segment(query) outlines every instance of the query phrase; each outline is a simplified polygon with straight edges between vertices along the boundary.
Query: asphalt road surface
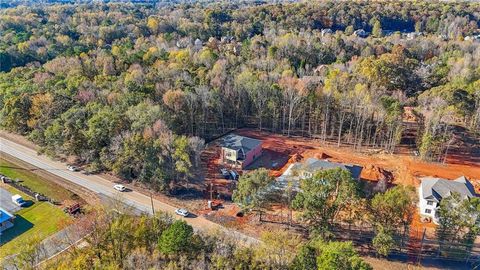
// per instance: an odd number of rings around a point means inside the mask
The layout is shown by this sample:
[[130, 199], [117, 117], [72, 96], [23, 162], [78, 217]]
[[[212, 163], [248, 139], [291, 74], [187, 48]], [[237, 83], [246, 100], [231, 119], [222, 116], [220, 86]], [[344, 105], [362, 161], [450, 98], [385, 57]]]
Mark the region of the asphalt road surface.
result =
[[[64, 179], [86, 188], [96, 193], [101, 197], [105, 196], [114, 199], [118, 199], [131, 206], [143, 212], [152, 213], [150, 197], [136, 191], [124, 192], [119, 192], [113, 189], [113, 182], [96, 175], [85, 175], [80, 172], [72, 172], [66, 169], [66, 164], [54, 160], [42, 155], [38, 155], [36, 151], [11, 141], [0, 136], [0, 152], [3, 152], [58, 176]], [[176, 208], [170, 205], [154, 199], [153, 204], [156, 211], [161, 211], [169, 213], [177, 218], [185, 220], [189, 224], [195, 229], [201, 231], [214, 233], [219, 232], [229, 235], [247, 244], [253, 244], [258, 243], [258, 239], [246, 235], [234, 230], [228, 229], [216, 223], [210, 221], [205, 218], [200, 216], [192, 218], [185, 218], [177, 216], [174, 212]]]

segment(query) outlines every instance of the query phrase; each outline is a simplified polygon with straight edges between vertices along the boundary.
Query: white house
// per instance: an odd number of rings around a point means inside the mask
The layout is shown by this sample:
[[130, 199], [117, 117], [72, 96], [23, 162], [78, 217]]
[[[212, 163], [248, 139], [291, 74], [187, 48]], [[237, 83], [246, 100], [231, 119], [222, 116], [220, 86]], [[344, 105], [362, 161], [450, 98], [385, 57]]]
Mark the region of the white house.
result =
[[438, 223], [439, 217], [437, 211], [441, 200], [449, 196], [453, 193], [459, 193], [462, 199], [467, 199], [475, 197], [475, 192], [473, 187], [466, 177], [462, 176], [454, 180], [450, 180], [439, 178], [427, 177], [421, 178], [421, 185], [419, 189], [419, 202], [420, 216], [431, 217], [434, 223]]

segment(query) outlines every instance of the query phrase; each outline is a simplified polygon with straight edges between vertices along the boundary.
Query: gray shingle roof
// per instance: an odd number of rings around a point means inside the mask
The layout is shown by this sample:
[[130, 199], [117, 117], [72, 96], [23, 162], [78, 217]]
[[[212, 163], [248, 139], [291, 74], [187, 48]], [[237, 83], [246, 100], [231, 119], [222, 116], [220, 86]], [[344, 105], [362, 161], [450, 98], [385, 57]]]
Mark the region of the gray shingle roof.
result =
[[463, 176], [462, 176], [454, 180], [448, 180], [440, 178], [428, 177], [421, 178], [421, 185], [423, 197], [425, 199], [429, 199], [434, 200], [438, 202], [443, 198], [450, 196], [454, 192], [460, 194], [461, 198], [465, 199], [475, 197], [475, 192], [473, 187], [471, 183]]
[[299, 169], [301, 169], [312, 172], [329, 169], [338, 168], [342, 168], [342, 169], [350, 171], [351, 174], [353, 178], [358, 179], [360, 178], [361, 170], [362, 172], [363, 167], [355, 165], [332, 162], [325, 160], [321, 160], [314, 158], [308, 158], [303, 164], [301, 163], [297, 163], [295, 167]]
[[239, 150], [242, 149], [246, 153], [255, 148], [259, 145], [261, 145], [262, 141], [255, 139], [238, 135], [234, 134], [230, 134], [226, 136], [220, 141], [220, 145], [223, 147], [235, 150]]

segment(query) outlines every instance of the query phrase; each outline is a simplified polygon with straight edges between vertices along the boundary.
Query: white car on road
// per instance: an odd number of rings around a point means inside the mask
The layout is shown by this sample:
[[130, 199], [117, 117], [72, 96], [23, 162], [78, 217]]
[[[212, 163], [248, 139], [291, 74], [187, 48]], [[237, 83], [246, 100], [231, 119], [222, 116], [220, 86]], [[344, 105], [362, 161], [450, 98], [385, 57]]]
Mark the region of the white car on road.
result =
[[186, 209], [180, 208], [181, 209], [176, 209], [175, 212], [176, 214], [181, 216], [186, 217], [190, 214], [189, 213]]
[[78, 167], [76, 167], [72, 165], [68, 165], [67, 168], [68, 170], [74, 172], [79, 171]]
[[125, 186], [124, 186], [120, 184], [117, 184], [113, 186], [114, 189], [118, 191], [122, 192], [126, 190]]

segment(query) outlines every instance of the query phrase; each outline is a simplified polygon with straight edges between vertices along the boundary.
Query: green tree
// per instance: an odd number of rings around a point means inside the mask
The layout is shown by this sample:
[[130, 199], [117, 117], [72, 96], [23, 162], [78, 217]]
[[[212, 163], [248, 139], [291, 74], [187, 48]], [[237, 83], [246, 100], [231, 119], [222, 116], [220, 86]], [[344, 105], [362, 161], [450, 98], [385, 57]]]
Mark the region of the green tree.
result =
[[351, 25], [350, 25], [346, 27], [344, 33], [345, 31], [345, 35], [352, 35], [354, 31], [354, 27]]
[[300, 246], [301, 242], [300, 236], [285, 230], [276, 230], [262, 233], [261, 238], [261, 243], [254, 251], [256, 260], [262, 263], [266, 267], [274, 269], [287, 269], [295, 257], [295, 254]]
[[19, 133], [23, 134], [29, 131], [29, 128], [27, 124], [29, 119], [29, 113], [31, 102], [27, 94], [21, 95], [14, 95], [4, 100], [3, 107], [0, 112], [0, 125], [8, 130]]
[[442, 252], [447, 255], [462, 258], [470, 251], [474, 242], [480, 231], [480, 198], [463, 198], [457, 193], [453, 193], [452, 195], [441, 200], [439, 210], [438, 208], [439, 224], [436, 231], [437, 237], [439, 241]]
[[23, 243], [19, 244], [21, 245], [20, 252], [14, 256], [7, 259], [1, 262], [0, 267], [4, 262], [7, 265], [13, 266], [17, 269], [22, 269], [31, 270], [36, 269], [38, 262], [42, 260], [46, 253], [45, 246], [41, 243], [41, 239], [39, 235], [35, 235]]
[[114, 219], [110, 225], [106, 235], [106, 243], [108, 243], [108, 247], [109, 253], [113, 258], [114, 262], [121, 267], [123, 266], [123, 263], [127, 255], [133, 250], [134, 246], [134, 237], [133, 233], [136, 227], [134, 218], [130, 216], [125, 215], [121, 215]]
[[164, 254], [169, 255], [178, 255], [187, 253], [192, 248], [193, 232], [193, 228], [184, 221], [177, 220], [164, 231], [161, 235], [158, 245], [159, 250]]
[[176, 176], [180, 175], [187, 179], [191, 175], [192, 175], [191, 171], [192, 165], [190, 158], [190, 154], [189, 141], [186, 136], [179, 136], [175, 138], [173, 145], [174, 147], [174, 151], [172, 156], [174, 161], [175, 167]]
[[292, 204], [294, 208], [302, 211], [301, 217], [312, 225], [314, 231], [326, 235], [329, 233], [331, 228], [339, 213], [347, 208], [358, 200], [358, 182], [353, 179], [349, 171], [338, 168], [334, 169], [318, 171], [313, 177], [305, 179], [301, 181], [301, 191], [296, 196]]
[[365, 263], [355, 250], [351, 242], [331, 242], [325, 243], [321, 241], [317, 241], [314, 245], [317, 250], [318, 254], [317, 259], [317, 269], [327, 269], [358, 270], [369, 270], [373, 268], [367, 263]]
[[383, 36], [382, 28], [381, 25], [380, 21], [376, 20], [375, 19], [375, 23], [374, 21], [372, 32], [373, 36], [379, 38]]
[[265, 203], [264, 199], [265, 197], [260, 193], [264, 192], [266, 187], [270, 184], [276, 180], [270, 175], [268, 170], [262, 168], [246, 173], [240, 177], [238, 186], [234, 191], [232, 197], [233, 201], [239, 204], [248, 209], [261, 207]]
[[88, 120], [87, 124], [88, 128], [85, 133], [88, 141], [89, 146], [96, 151], [100, 151], [104, 147], [108, 146], [112, 137], [113, 138], [121, 129], [122, 127], [121, 115], [115, 112], [108, 107], [104, 107], [104, 108], [96, 113]]
[[391, 234], [392, 233], [387, 232], [386, 233], [382, 226], [380, 228], [376, 234], [372, 241], [373, 246], [379, 255], [383, 256], [387, 256], [395, 245], [396, 244]]
[[317, 266], [316, 255], [316, 251], [314, 248], [307, 244], [308, 245], [303, 245], [297, 254], [292, 263], [290, 267], [291, 270], [314, 270], [318, 269]]
[[378, 227], [387, 232], [391, 232], [396, 231], [399, 226], [408, 226], [411, 222], [413, 215], [416, 210], [416, 193], [413, 187], [398, 185], [382, 193], [377, 193], [371, 202], [371, 216], [373, 224]]

